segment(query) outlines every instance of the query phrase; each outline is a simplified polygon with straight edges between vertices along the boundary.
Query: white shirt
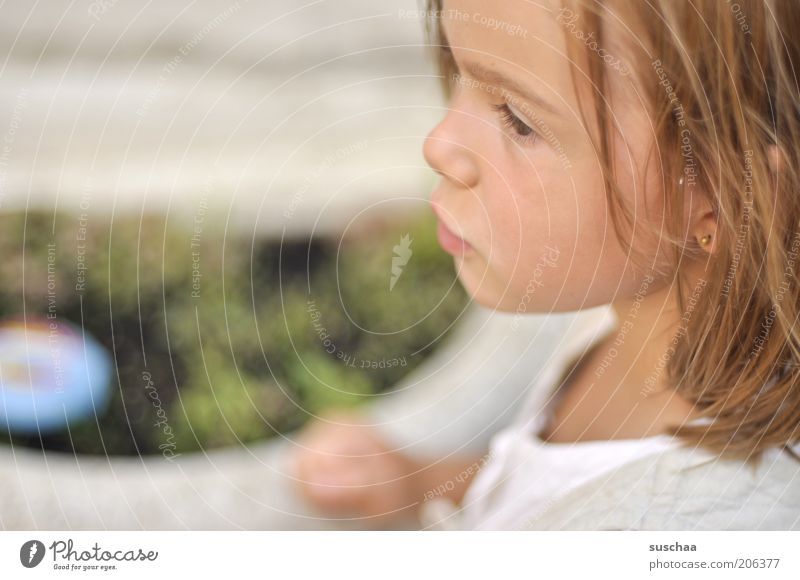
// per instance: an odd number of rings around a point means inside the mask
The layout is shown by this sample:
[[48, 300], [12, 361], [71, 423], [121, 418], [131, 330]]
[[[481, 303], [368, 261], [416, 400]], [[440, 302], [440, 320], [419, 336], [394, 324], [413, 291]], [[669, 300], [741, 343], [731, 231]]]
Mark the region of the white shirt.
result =
[[[560, 394], [553, 391], [570, 364], [619, 326], [612, 306], [604, 306], [581, 312], [574, 322], [577, 330], [568, 336], [541, 371], [515, 421], [492, 438], [487, 460], [468, 489], [460, 509], [447, 500], [434, 499], [422, 506], [421, 517], [424, 526], [442, 529], [525, 529], [559, 498], [575, 488], [633, 461], [677, 447], [679, 443], [673, 437], [663, 434], [637, 439], [625, 439], [563, 443], [545, 443], [538, 435], [550, 421]], [[698, 448], [696, 452], [698, 461], [714, 456]]]
[[545, 314], [539, 313], [522, 315], [497, 311], [471, 303], [448, 338], [417, 367], [393, 387], [390, 396], [381, 397], [373, 403], [362, 408], [385, 441], [394, 449], [416, 458], [444, 457], [455, 454], [475, 456], [485, 453], [494, 434], [510, 424], [519, 411], [520, 404], [530, 392], [531, 380], [550, 360], [556, 348], [575, 326], [574, 321], [579, 312]]

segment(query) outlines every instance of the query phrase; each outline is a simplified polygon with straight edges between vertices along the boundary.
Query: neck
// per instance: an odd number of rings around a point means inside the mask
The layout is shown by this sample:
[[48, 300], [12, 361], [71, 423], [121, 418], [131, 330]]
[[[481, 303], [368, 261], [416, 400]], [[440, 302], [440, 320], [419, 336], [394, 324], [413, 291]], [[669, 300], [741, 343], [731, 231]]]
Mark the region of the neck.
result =
[[[682, 318], [685, 314], [678, 308], [678, 291], [677, 284], [673, 283], [657, 290], [644, 292], [640, 295], [613, 302], [612, 306], [619, 322], [619, 326], [612, 340], [619, 336], [624, 337], [615, 345], [622, 370], [627, 378], [626, 383], [642, 388], [647, 383], [647, 390], [663, 391], [672, 387], [666, 383], [666, 374], [663, 370], [673, 346], [673, 339], [680, 330], [683, 323]], [[700, 274], [688, 276], [693, 288], [700, 279]]]

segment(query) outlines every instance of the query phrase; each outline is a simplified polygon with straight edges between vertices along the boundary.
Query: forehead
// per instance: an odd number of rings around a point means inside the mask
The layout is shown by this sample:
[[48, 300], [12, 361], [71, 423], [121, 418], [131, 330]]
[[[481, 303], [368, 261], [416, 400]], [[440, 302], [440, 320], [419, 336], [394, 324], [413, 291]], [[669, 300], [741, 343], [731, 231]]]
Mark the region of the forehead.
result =
[[556, 102], [572, 93], [570, 64], [560, 3], [553, 1], [504, 0], [491, 3], [479, 0], [444, 0], [442, 8], [442, 26], [457, 61], [470, 61], [498, 71], [535, 89]]
[[599, 97], [598, 90], [589, 72], [591, 60], [600, 60], [606, 74], [606, 95], [602, 97], [624, 109], [630, 105], [648, 107], [648, 91], [642, 89], [652, 83], [641, 69], [641, 57], [652, 52], [639, 35], [643, 22], [632, 5], [616, 0], [603, 0], [600, 9], [602, 22], [588, 18], [580, 9], [581, 2], [564, 2], [560, 0], [504, 0], [489, 4], [481, 0], [443, 0], [441, 15], [443, 30], [459, 65], [468, 60], [491, 68], [526, 85], [550, 102], [574, 110], [579, 100], [588, 102]]

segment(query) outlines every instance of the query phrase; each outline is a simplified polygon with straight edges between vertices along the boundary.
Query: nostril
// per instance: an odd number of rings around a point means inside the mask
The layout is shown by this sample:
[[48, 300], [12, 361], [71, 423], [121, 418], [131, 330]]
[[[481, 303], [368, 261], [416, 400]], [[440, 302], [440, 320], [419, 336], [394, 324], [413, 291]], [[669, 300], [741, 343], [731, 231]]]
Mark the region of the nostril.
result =
[[461, 164], [459, 159], [460, 155], [458, 145], [451, 140], [432, 132], [426, 139], [423, 150], [423, 155], [427, 163], [440, 177], [451, 179], [457, 178], [458, 168]]
[[443, 146], [442, 140], [436, 135], [436, 128], [426, 138], [423, 145], [423, 155], [428, 165], [442, 176], [442, 169], [441, 169], [444, 157], [442, 150]]
[[449, 114], [426, 136], [423, 146], [423, 155], [427, 163], [438, 175], [455, 183], [462, 187], [471, 187], [476, 184], [477, 176], [477, 167], [473, 151], [467, 144], [470, 139], [456, 118]]

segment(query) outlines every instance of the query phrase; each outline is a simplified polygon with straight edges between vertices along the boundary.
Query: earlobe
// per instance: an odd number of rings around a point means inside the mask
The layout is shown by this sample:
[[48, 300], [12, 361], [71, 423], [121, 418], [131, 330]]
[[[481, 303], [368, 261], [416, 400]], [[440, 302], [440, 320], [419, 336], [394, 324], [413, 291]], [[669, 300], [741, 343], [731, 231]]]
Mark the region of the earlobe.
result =
[[694, 229], [696, 242], [700, 249], [711, 255], [715, 254], [718, 245], [716, 241], [716, 214], [711, 210], [706, 210], [701, 215], [697, 221]]
[[710, 245], [712, 240], [712, 234], [707, 234], [699, 238], [698, 242], [701, 247], [709, 253], [713, 253], [713, 249]]
[[718, 247], [717, 239], [717, 219], [716, 212], [709, 206], [707, 201], [703, 201], [703, 207], [695, 221], [693, 229], [697, 246], [710, 255], [714, 255]]
[[[694, 245], [694, 250], [699, 249], [711, 255], [715, 253], [718, 244], [716, 242], [717, 214], [711, 202], [699, 189], [692, 188], [684, 198], [684, 202], [687, 214], [690, 236], [694, 237], [693, 243], [689, 237], [685, 240], [687, 244]], [[683, 187], [685, 179], [681, 175], [678, 181], [678, 185]]]

